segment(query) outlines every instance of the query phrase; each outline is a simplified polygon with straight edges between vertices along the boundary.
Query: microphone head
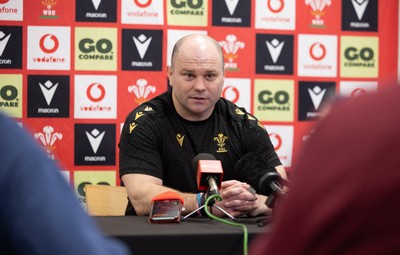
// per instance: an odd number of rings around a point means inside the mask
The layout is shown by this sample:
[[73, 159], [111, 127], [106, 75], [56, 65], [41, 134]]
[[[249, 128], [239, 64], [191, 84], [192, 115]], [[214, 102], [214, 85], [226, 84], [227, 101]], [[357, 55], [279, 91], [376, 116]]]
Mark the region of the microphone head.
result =
[[198, 169], [198, 164], [199, 160], [216, 160], [216, 159], [212, 154], [206, 153], [199, 153], [201, 154], [197, 154], [193, 159], [193, 169]]
[[238, 180], [245, 182], [252, 186], [256, 190], [258, 194], [266, 195], [266, 196], [270, 195], [273, 191], [268, 184], [274, 181], [278, 182], [281, 178], [279, 174], [274, 167], [268, 165], [268, 162], [262, 158], [255, 152], [249, 152], [240, 158], [235, 165], [234, 172]]
[[207, 190], [209, 186], [208, 184], [209, 178], [213, 177], [218, 188], [221, 188], [222, 179], [223, 177], [223, 173], [221, 161], [216, 159], [213, 155], [206, 153], [200, 153], [194, 157], [193, 162], [194, 169], [197, 169], [197, 178], [198, 190], [203, 191]]

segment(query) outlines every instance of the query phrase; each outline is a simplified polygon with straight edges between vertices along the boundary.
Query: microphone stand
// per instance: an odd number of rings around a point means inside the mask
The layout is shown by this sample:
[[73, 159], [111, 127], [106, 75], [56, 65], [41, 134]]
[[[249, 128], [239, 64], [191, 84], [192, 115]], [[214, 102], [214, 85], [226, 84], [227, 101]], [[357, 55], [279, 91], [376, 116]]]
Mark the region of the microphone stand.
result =
[[[214, 207], [216, 208], [227, 216], [234, 221], [236, 221], [236, 218], [234, 217], [226, 211], [220, 207], [215, 204], [215, 200], [213, 198], [209, 206]], [[195, 213], [203, 209], [206, 205], [204, 204], [195, 210], [185, 216], [182, 217], [181, 220], [182, 221], [186, 219]], [[209, 194], [209, 188], [207, 191], [207, 194]]]
[[271, 185], [272, 192], [271, 193], [268, 197], [265, 203], [269, 208], [271, 208], [275, 207], [275, 203], [278, 196], [282, 196], [286, 195], [286, 193], [280, 186], [273, 182], [269, 185]]
[[[271, 208], [273, 214], [276, 203], [277, 200], [286, 195], [286, 192], [279, 188], [280, 189], [274, 189], [274, 191], [270, 194], [268, 196], [266, 202], [265, 200], [265, 205], [270, 208]], [[270, 218], [268, 218], [261, 220], [257, 221], [259, 227], [262, 227], [270, 221]]]

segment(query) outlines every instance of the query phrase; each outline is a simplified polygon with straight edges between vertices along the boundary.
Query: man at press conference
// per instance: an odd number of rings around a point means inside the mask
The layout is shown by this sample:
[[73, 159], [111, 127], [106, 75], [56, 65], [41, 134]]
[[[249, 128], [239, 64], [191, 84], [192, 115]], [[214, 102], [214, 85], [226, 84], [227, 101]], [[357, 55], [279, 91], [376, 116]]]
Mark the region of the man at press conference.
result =
[[[268, 133], [255, 117], [242, 108], [221, 97], [225, 74], [224, 57], [218, 42], [206, 35], [192, 34], [178, 40], [173, 49], [171, 57], [171, 65], [166, 68], [171, 88], [163, 94], [139, 106], [128, 115], [123, 128], [119, 145], [120, 151], [120, 177], [127, 190], [130, 202], [126, 211], [126, 215], [149, 215], [152, 198], [166, 191], [176, 191], [184, 200], [185, 209], [183, 214], [187, 214], [204, 205], [206, 192], [201, 192], [198, 187], [196, 177], [198, 171], [192, 160], [201, 153], [208, 153], [222, 163], [223, 177], [219, 192], [222, 199], [214, 203], [234, 217], [245, 216], [270, 215], [272, 210], [266, 204], [267, 197], [256, 193], [248, 183], [238, 179], [238, 174], [234, 171], [236, 163], [247, 153], [255, 153], [269, 167], [277, 171], [283, 178], [287, 178], [285, 170], [280, 161], [269, 138]], [[212, 210], [214, 216], [225, 216], [224, 211]]]

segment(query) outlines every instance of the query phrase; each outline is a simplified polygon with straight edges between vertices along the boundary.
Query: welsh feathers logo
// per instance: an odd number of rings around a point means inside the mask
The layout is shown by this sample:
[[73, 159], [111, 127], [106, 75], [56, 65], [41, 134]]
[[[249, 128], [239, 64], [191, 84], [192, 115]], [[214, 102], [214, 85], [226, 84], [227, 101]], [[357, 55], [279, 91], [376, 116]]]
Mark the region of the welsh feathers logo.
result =
[[244, 49], [245, 45], [245, 43], [241, 41], [238, 41], [237, 36], [232, 34], [228, 34], [230, 35], [227, 35], [225, 41], [220, 41], [219, 43], [222, 48], [224, 52], [224, 57], [226, 61], [225, 66], [228, 70], [234, 71], [238, 71], [238, 65], [236, 61], [239, 55], [238, 52], [240, 49]]
[[54, 151], [56, 147], [55, 145], [56, 141], [61, 140], [62, 140], [63, 137], [62, 133], [56, 132], [53, 126], [48, 125], [43, 127], [42, 132], [38, 132], [34, 133], [34, 138], [41, 143], [45, 150], [48, 154], [50, 158], [54, 159], [53, 151]]
[[156, 86], [148, 84], [148, 81], [145, 79], [141, 78], [136, 81], [136, 84], [134, 84], [128, 87], [128, 91], [129, 93], [133, 93], [135, 96], [135, 101], [137, 104], [141, 104], [146, 101], [148, 100], [150, 94], [156, 92]]
[[56, 0], [42, 0], [42, 4], [46, 9], [45, 8], [42, 12], [41, 18], [58, 18], [58, 16], [56, 14], [56, 10], [54, 8], [56, 5], [58, 1]]
[[312, 10], [311, 13], [313, 17], [311, 25], [312, 27], [323, 28], [325, 27], [325, 23], [323, 17], [325, 14], [325, 10], [324, 12], [325, 7], [330, 6], [331, 4], [331, 0], [305, 0], [305, 4], [310, 6]]

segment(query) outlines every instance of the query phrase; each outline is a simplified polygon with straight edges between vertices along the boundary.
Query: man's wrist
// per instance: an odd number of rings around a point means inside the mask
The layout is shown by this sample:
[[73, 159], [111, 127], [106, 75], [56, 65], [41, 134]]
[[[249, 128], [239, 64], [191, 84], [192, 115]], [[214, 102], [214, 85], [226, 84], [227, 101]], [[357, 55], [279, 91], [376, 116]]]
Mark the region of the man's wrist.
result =
[[264, 215], [266, 216], [271, 215], [272, 211], [271, 208], [270, 208], [266, 205], [266, 201], [267, 197], [266, 196], [258, 195], [258, 197], [257, 201], [258, 205], [256, 209], [247, 215], [250, 217], [255, 217], [260, 215]]

